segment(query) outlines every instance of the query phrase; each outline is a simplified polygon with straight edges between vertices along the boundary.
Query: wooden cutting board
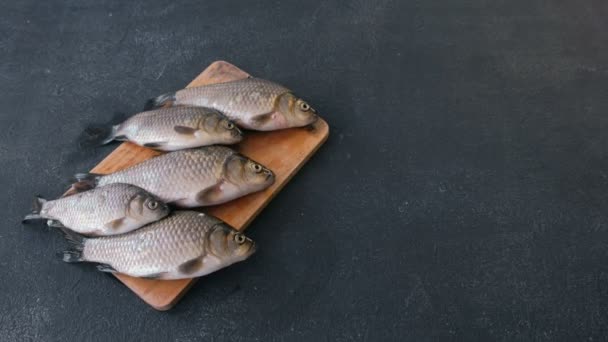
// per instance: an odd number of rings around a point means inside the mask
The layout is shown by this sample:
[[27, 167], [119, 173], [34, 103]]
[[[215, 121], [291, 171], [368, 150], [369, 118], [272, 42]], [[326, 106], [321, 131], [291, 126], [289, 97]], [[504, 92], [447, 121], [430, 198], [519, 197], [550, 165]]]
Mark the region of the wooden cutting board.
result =
[[[238, 230], [244, 230], [247, 226], [327, 139], [329, 132], [328, 124], [320, 118], [312, 127], [290, 129], [271, 132], [247, 132], [246, 137], [236, 148], [239, 152], [268, 167], [276, 174], [275, 184], [264, 191], [252, 194], [224, 204], [200, 209], [223, 220]], [[155, 280], [136, 278], [120, 274], [114, 274], [117, 278], [143, 300], [157, 310], [169, 310], [198, 279], [166, 280]], [[94, 168], [90, 172], [103, 174], [110, 173], [126, 168], [160, 154], [156, 151], [127, 142], [124, 142]], [[208, 67], [186, 87], [193, 87], [245, 78], [250, 75], [228, 62], [216, 61]]]

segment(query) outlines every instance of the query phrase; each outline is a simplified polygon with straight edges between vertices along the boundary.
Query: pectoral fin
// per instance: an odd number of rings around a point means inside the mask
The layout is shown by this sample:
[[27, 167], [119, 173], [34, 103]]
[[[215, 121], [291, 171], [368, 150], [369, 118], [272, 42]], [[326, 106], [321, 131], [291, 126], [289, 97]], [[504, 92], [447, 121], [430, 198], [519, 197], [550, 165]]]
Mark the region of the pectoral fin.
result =
[[189, 275], [194, 274], [202, 268], [204, 264], [202, 260], [203, 259], [199, 257], [194, 259], [193, 259], [186, 262], [182, 264], [178, 267], [179, 272], [185, 275]]
[[49, 220], [47, 220], [47, 224], [49, 227], [64, 228], [66, 227], [58, 220], [52, 219]]
[[106, 224], [106, 226], [114, 230], [118, 230], [125, 224], [126, 218], [124, 217], [117, 219], [111, 221]]
[[174, 129], [177, 133], [185, 135], [194, 135], [195, 133], [198, 129], [193, 128], [184, 126], [175, 126]]
[[196, 197], [197, 202], [201, 205], [207, 205], [211, 204], [216, 203], [220, 200], [223, 194], [222, 187], [222, 182], [221, 182], [213, 186], [207, 188], [199, 192]]
[[162, 279], [164, 274], [167, 272], [161, 272], [159, 273], [154, 273], [147, 275], [141, 276], [141, 278], [152, 279]]
[[107, 264], [99, 264], [98, 266], [97, 264], [97, 269], [102, 272], [115, 273], [117, 272], [113, 267]]
[[162, 147], [167, 144], [165, 143], [167, 142], [149, 142], [151, 143], [147, 143], [143, 144], [144, 147], [153, 148], [157, 148]]
[[258, 115], [251, 119], [256, 126], [258, 125], [262, 125], [273, 119], [272, 118], [274, 113], [275, 112], [269, 112], [271, 113], [262, 114]]

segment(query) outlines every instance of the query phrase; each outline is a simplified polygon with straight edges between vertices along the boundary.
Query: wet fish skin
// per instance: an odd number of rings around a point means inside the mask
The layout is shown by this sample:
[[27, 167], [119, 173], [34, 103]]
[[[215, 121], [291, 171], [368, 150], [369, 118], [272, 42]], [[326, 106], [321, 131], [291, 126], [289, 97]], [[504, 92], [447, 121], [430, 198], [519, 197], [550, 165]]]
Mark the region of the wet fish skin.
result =
[[47, 219], [52, 221], [50, 225], [68, 228], [81, 234], [97, 236], [105, 236], [125, 233], [139, 228], [149, 223], [160, 219], [168, 215], [170, 210], [167, 205], [143, 189], [129, 184], [115, 183], [54, 200], [36, 199], [34, 212], [26, 216], [25, 221], [40, 219]]
[[196, 87], [185, 88], [174, 93], [164, 94], [149, 101], [151, 107], [160, 106], [169, 103], [173, 105], [199, 106], [217, 109], [243, 128], [262, 131], [268, 131], [294, 127], [300, 127], [310, 125], [317, 120], [317, 112], [304, 100], [295, 96], [289, 89], [276, 83], [258, 78], [249, 77], [245, 79]]
[[182, 279], [202, 276], [246, 259], [256, 251], [256, 244], [244, 235], [215, 217], [194, 211], [176, 211], [167, 217], [130, 233], [117, 236], [94, 238], [83, 238], [73, 234], [66, 234], [72, 246], [70, 250], [64, 252], [64, 262], [91, 262], [100, 263], [99, 270], [107, 272], [116, 272], [136, 277], [143, 277], [157, 279]]
[[77, 186], [100, 186], [113, 183], [126, 183], [138, 186], [157, 196], [166, 203], [171, 203], [185, 208], [220, 204], [247, 194], [265, 189], [274, 183], [275, 176], [269, 169], [225, 146], [209, 146], [200, 148], [177, 151], [155, 157], [123, 170], [108, 175], [86, 174], [75, 175], [78, 181]]
[[113, 140], [127, 140], [142, 146], [148, 147], [163, 151], [172, 151], [216, 144], [234, 144], [240, 142], [243, 138], [243, 134], [236, 125], [217, 110], [200, 107], [169, 107], [143, 112], [136, 114], [120, 124], [113, 126], [110, 135], [101, 143], [108, 143]]

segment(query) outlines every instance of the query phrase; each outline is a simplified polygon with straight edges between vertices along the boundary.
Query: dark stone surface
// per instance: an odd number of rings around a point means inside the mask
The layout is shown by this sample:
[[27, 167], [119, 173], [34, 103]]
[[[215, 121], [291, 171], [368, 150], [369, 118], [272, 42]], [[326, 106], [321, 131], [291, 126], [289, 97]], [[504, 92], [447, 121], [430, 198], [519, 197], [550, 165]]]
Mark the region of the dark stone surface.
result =
[[[0, 13], [0, 151], [3, 221], [0, 233], [0, 340], [5, 341], [35, 340], [116, 341], [272, 340], [329, 341], [358, 340], [598, 340], [606, 337], [608, 305], [607, 133], [608, 123], [608, 8], [603, 0], [577, 2], [516, 0], [303, 2], [299, 1], [188, 1], [172, 2], [74, 1], [52, 2], [29, 0], [14, 2], [4, 1]], [[253, 74], [284, 83], [312, 102], [333, 127], [329, 141], [251, 225], [249, 233], [262, 246], [254, 258], [202, 279], [172, 311], [162, 313], [152, 310], [112, 277], [86, 265], [66, 265], [55, 256], [65, 245], [60, 235], [36, 225], [24, 227], [19, 223], [37, 192], [50, 197], [61, 195], [73, 173], [90, 169], [116, 146], [107, 146], [92, 153], [81, 150], [73, 143], [87, 124], [108, 122], [116, 111], [136, 112], [147, 98], [185, 85], [212, 61], [225, 58]]]

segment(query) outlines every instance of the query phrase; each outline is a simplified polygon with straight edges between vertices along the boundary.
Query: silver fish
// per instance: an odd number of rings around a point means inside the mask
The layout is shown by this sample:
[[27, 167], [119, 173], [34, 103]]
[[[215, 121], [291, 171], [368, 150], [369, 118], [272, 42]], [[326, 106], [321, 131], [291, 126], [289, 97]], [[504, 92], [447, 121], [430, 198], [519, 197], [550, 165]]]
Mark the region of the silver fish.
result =
[[25, 217], [24, 221], [39, 219], [48, 219], [51, 226], [68, 228], [81, 234], [100, 236], [120, 234], [128, 232], [160, 219], [168, 215], [170, 211], [167, 205], [146, 191], [136, 186], [127, 184], [115, 183], [54, 200], [46, 200], [40, 197], [36, 198], [34, 211]]
[[172, 151], [189, 148], [219, 144], [235, 144], [242, 140], [243, 134], [232, 122], [219, 112], [213, 109], [198, 107], [171, 107], [138, 113], [120, 124], [113, 126], [110, 133], [101, 143], [105, 144], [115, 140], [123, 141], [127, 140], [142, 146], [164, 151]]
[[148, 101], [147, 108], [152, 108], [168, 104], [207, 107], [217, 109], [240, 126], [247, 129], [263, 131], [268, 131], [294, 127], [307, 126], [317, 120], [316, 110], [311, 107], [307, 102], [297, 97], [288, 89], [278, 84], [262, 79], [250, 77], [245, 79], [196, 87], [186, 88], [173, 93], [164, 94]]
[[274, 183], [275, 176], [269, 169], [227, 147], [221, 146], [211, 146], [195, 149], [183, 150], [169, 153], [152, 158], [128, 168], [108, 175], [90, 174], [76, 174], [77, 187], [92, 187], [115, 183], [126, 183], [138, 186], [157, 196], [166, 203], [172, 203], [181, 207], [194, 207], [220, 204], [247, 194], [265, 189]]
[[159, 279], [179, 279], [203, 276], [232, 264], [246, 259], [255, 252], [256, 246], [254, 242], [238, 231], [214, 217], [194, 211], [176, 211], [167, 217], [138, 230], [118, 236], [94, 238], [84, 238], [75, 234], [66, 233], [71, 249], [64, 252], [63, 261], [68, 262], [91, 262], [100, 263], [98, 270], [106, 272], [116, 272], [136, 277]]

